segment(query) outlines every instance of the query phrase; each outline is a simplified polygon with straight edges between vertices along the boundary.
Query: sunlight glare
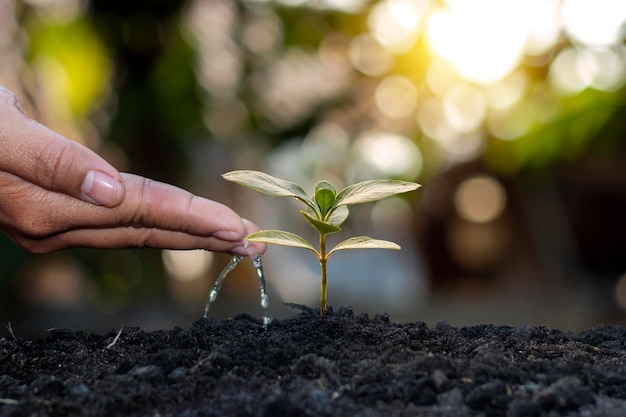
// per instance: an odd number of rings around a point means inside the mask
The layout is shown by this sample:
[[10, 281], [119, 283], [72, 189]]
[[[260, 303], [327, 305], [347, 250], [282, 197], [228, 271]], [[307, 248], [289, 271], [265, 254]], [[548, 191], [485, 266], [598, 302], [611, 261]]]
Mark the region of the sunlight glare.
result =
[[561, 19], [559, 14], [560, 4], [560, 0], [527, 0], [527, 6], [533, 9], [532, 14], [533, 18], [529, 20], [529, 32], [525, 48], [525, 52], [531, 55], [540, 55], [545, 53], [555, 45], [559, 38], [561, 33]]
[[529, 8], [525, 8], [526, 0], [512, 0], [505, 2], [498, 0], [478, 0], [470, 2], [447, 1], [450, 8], [433, 13], [427, 25], [427, 40], [432, 51], [449, 62], [463, 75], [469, 80], [481, 83], [493, 82], [503, 77], [515, 68], [521, 57], [529, 31]]
[[562, 7], [562, 12], [565, 30], [571, 38], [583, 44], [588, 45], [604, 46], [616, 44], [623, 41], [625, 33], [626, 13], [626, 1], [622, 0], [597, 0], [593, 1], [585, 0], [564, 0]]
[[392, 18], [401, 26], [407, 30], [415, 32], [419, 29], [420, 24], [422, 20], [427, 13], [429, 8], [430, 2], [429, 0], [387, 0]]

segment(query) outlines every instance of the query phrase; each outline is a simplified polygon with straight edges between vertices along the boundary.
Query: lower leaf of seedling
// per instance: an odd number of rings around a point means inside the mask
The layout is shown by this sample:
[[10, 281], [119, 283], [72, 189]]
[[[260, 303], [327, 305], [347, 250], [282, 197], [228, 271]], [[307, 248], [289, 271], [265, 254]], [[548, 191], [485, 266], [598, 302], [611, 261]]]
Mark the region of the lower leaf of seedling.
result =
[[248, 187], [271, 196], [292, 197], [304, 203], [305, 209], [300, 212], [306, 220], [319, 234], [319, 247], [315, 248], [311, 243], [302, 237], [293, 233], [279, 230], [264, 230], [250, 234], [246, 239], [250, 241], [308, 249], [316, 255], [321, 269], [320, 315], [324, 316], [327, 309], [327, 263], [331, 255], [340, 250], [363, 249], [371, 248], [400, 250], [400, 246], [393, 242], [375, 239], [365, 236], [352, 237], [339, 243], [328, 251], [326, 245], [326, 235], [341, 231], [341, 226], [349, 214], [348, 205], [372, 202], [417, 189], [420, 184], [395, 180], [369, 180], [349, 186], [338, 192], [330, 182], [326, 181], [317, 182], [313, 197], [308, 197], [302, 187], [294, 183], [280, 179], [258, 171], [241, 170], [227, 173], [223, 175], [225, 179]]

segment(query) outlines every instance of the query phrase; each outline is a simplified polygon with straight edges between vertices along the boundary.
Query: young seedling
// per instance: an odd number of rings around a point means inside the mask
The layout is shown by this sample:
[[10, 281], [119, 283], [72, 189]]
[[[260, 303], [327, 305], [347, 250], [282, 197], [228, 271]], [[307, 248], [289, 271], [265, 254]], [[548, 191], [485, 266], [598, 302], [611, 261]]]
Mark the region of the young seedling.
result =
[[304, 238], [291, 232], [276, 230], [264, 230], [250, 234], [246, 239], [250, 241], [308, 249], [316, 255], [321, 268], [320, 314], [324, 316], [327, 309], [327, 263], [331, 255], [340, 250], [375, 248], [400, 250], [400, 246], [393, 242], [375, 239], [365, 236], [352, 237], [339, 243], [329, 251], [326, 245], [326, 236], [340, 231], [343, 223], [349, 216], [348, 205], [372, 202], [417, 189], [420, 185], [415, 183], [396, 180], [370, 180], [351, 185], [338, 192], [329, 181], [320, 181], [316, 184], [313, 196], [309, 197], [300, 185], [261, 172], [249, 170], [238, 170], [223, 174], [223, 178], [271, 196], [284, 197], [293, 197], [305, 204], [305, 210], [299, 210], [309, 224], [319, 233], [319, 248], [317, 249]]

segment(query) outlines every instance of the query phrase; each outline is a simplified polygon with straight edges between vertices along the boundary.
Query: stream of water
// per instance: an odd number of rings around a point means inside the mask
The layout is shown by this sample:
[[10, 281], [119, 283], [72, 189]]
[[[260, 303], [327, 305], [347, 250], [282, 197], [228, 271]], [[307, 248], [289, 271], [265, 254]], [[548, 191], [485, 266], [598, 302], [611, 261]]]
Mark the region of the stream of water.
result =
[[[271, 317], [268, 310], [269, 305], [269, 301], [266, 289], [266, 285], [261, 256], [256, 254], [251, 253], [250, 257], [256, 270], [259, 281], [260, 297], [260, 303], [264, 311], [263, 316], [263, 326], [266, 327], [271, 323]], [[218, 293], [227, 275], [240, 263], [244, 256], [238, 255], [234, 255], [231, 259], [220, 273], [209, 293], [203, 316], [208, 319], [210, 308], [217, 298]]]

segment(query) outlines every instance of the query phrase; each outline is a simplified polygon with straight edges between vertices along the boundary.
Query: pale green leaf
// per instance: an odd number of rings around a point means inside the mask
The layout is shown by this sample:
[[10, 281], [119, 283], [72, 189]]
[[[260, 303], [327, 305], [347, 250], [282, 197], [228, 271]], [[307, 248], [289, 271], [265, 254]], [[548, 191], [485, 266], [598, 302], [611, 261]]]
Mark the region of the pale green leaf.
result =
[[399, 250], [402, 248], [397, 244], [390, 241], [374, 239], [366, 236], [359, 236], [350, 238], [339, 243], [328, 253], [328, 257], [335, 252], [341, 250], [364, 249], [386, 249]]
[[246, 240], [255, 242], [259, 242], [276, 245], [302, 248], [311, 250], [317, 255], [318, 253], [314, 247], [305, 239], [293, 233], [279, 230], [262, 230], [251, 234], [246, 237]]
[[331, 214], [327, 222], [338, 227], [342, 225], [344, 221], [348, 218], [349, 214], [349, 210], [347, 206], [343, 205], [331, 210]]
[[221, 175], [225, 179], [250, 188], [260, 192], [271, 196], [288, 197], [294, 197], [300, 200], [306, 204], [313, 207], [314, 205], [313, 201], [307, 196], [305, 192], [298, 184], [277, 178], [265, 173], [251, 170], [236, 170]]
[[344, 188], [337, 196], [335, 200], [335, 206], [366, 203], [376, 201], [395, 195], [411, 191], [421, 187], [416, 183], [397, 180], [367, 180]]
[[309, 213], [305, 211], [301, 210], [301, 213], [310, 224], [321, 234], [330, 234], [335, 233], [341, 231], [340, 227], [331, 224], [320, 220], [316, 218]]

